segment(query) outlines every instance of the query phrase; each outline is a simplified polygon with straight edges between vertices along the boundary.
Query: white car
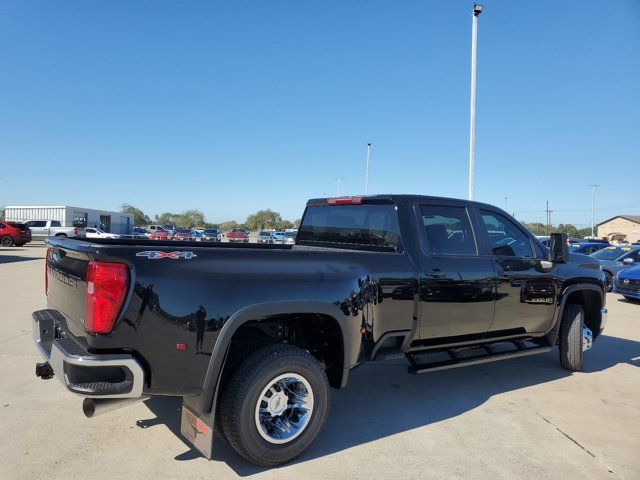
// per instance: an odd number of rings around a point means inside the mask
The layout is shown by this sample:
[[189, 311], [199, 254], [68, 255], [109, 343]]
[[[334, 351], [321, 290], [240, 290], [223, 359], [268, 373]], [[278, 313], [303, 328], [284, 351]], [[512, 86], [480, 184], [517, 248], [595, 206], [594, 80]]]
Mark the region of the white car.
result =
[[89, 227], [85, 229], [85, 233], [87, 238], [106, 238], [115, 239], [120, 238], [120, 236], [112, 233], [106, 232], [98, 228]]

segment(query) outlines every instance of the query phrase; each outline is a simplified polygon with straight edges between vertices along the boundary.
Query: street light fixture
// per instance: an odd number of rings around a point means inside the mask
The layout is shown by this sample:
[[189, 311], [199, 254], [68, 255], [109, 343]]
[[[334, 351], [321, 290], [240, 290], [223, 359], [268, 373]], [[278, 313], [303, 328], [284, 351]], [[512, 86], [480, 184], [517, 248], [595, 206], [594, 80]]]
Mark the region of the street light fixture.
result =
[[473, 200], [474, 196], [475, 144], [475, 115], [476, 93], [476, 64], [477, 42], [477, 19], [483, 8], [481, 4], [474, 4], [472, 22], [472, 48], [471, 71], [471, 85], [470, 108], [470, 135], [469, 168], [469, 190], [468, 194], [469, 200]]

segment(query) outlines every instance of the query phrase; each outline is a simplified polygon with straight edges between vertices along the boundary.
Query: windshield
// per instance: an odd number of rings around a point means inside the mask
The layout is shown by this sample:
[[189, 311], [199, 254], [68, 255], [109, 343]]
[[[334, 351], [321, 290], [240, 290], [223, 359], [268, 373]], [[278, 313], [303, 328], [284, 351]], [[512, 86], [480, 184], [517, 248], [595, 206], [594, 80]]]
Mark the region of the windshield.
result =
[[607, 248], [600, 250], [591, 255], [595, 258], [602, 260], [616, 260], [621, 256], [633, 250], [633, 248], [629, 247], [607, 247]]
[[211, 234], [216, 234], [218, 233], [217, 229], [204, 229], [204, 233]]

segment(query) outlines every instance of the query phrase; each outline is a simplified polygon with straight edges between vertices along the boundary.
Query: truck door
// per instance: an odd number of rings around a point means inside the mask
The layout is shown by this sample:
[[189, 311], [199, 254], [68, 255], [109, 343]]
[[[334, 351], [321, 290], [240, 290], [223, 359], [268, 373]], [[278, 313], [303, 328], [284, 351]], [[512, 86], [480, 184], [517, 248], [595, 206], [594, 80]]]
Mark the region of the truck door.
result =
[[551, 324], [555, 310], [556, 296], [556, 286], [554, 276], [555, 266], [545, 260], [541, 249], [536, 249], [531, 237], [517, 224], [502, 214], [492, 210], [478, 209], [478, 218], [481, 234], [486, 245], [484, 253], [491, 257], [496, 273], [497, 290], [494, 320], [487, 334], [494, 337], [522, 333], [545, 332]]
[[43, 238], [49, 235], [49, 229], [47, 225], [49, 223], [46, 221], [29, 221], [25, 223], [30, 229], [33, 237]]
[[480, 255], [471, 220], [470, 212], [464, 203], [452, 201], [442, 201], [431, 203], [418, 203], [415, 209], [418, 225], [420, 271], [420, 340], [426, 344], [442, 344], [474, 340], [482, 338], [492, 323], [494, 314], [495, 273], [491, 259]]

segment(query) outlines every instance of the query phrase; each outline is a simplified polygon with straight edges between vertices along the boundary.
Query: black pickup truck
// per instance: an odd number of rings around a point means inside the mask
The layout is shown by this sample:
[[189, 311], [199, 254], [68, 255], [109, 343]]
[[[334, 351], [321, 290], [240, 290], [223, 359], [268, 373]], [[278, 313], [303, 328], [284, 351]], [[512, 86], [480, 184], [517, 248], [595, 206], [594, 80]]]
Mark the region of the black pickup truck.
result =
[[407, 357], [409, 373], [415, 374], [547, 352], [558, 345], [561, 366], [573, 371], [582, 369], [583, 354], [600, 334], [606, 322], [604, 275], [597, 261], [582, 255], [569, 255], [566, 236], [554, 233], [549, 250], [506, 212], [484, 203], [424, 196], [380, 195], [309, 200], [294, 245], [204, 243], [172, 241], [89, 239], [49, 239], [45, 265], [48, 309], [33, 313], [34, 341], [46, 360], [35, 368], [41, 378], [57, 377], [68, 390], [84, 397], [83, 409], [88, 417], [152, 395], [183, 396], [181, 433], [209, 459], [216, 430], [245, 458], [260, 466], [275, 466], [295, 459], [314, 441], [327, 417], [330, 389], [346, 386], [350, 370], [367, 361]]

